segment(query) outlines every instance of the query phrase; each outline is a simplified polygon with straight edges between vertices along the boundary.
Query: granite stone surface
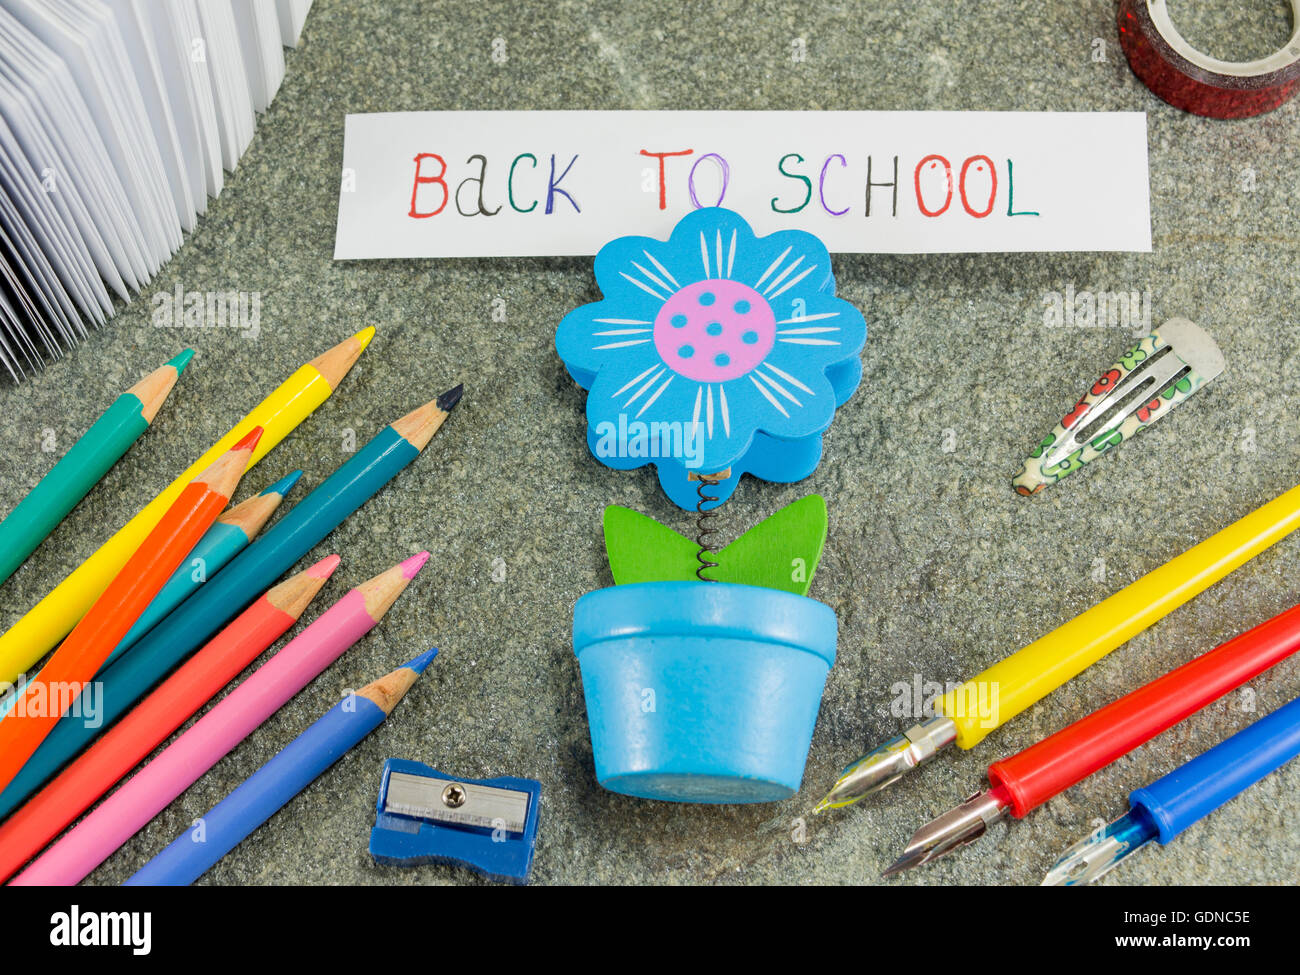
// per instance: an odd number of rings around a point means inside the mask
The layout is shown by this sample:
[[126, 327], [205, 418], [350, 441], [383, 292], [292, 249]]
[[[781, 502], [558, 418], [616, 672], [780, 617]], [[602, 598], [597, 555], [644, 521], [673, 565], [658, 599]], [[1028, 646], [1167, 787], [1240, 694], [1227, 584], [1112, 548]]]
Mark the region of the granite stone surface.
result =
[[[305, 616], [309, 621], [352, 585], [425, 547], [434, 557], [383, 623], [89, 877], [93, 884], [119, 883], [351, 689], [436, 644], [443, 652], [388, 722], [204, 876], [217, 884], [442, 884], [479, 882], [454, 867], [376, 868], [366, 852], [381, 764], [388, 755], [417, 759], [462, 776], [529, 775], [544, 784], [534, 883], [874, 883], [916, 827], [984, 785], [984, 767], [1295, 603], [1300, 538], [1289, 537], [1077, 678], [971, 751], [946, 755], [887, 795], [817, 819], [809, 811], [845, 763], [907, 723], [900, 683], [964, 680], [1300, 481], [1294, 402], [1298, 386], [1300, 99], [1258, 119], [1224, 122], [1185, 115], [1153, 97], [1131, 73], [1117, 44], [1113, 2], [719, 3], [318, 3], [249, 151], [178, 254], [117, 318], [24, 385], [0, 384], [0, 511], [16, 503], [122, 388], [188, 344], [199, 352], [153, 427], [0, 592], [0, 626], [8, 626], [293, 368], [366, 324], [377, 339], [333, 397], [248, 475], [241, 496], [302, 467], [298, 499], [383, 425], [460, 380], [466, 397], [426, 453], [302, 562], [339, 551], [344, 563]], [[1148, 112], [1154, 250], [1150, 253], [836, 257], [837, 292], [863, 309], [869, 328], [861, 389], [838, 413], [816, 474], [795, 486], [744, 481], [722, 515], [724, 541], [809, 491], [828, 498], [831, 534], [811, 594], [836, 609], [842, 631], [799, 795], [774, 805], [694, 807], [624, 798], [597, 786], [570, 626], [574, 600], [611, 582], [599, 530], [603, 505], [627, 504], [685, 532], [690, 519], [667, 502], [650, 471], [612, 472], [587, 454], [583, 396], [553, 353], [554, 326], [570, 307], [597, 298], [589, 259], [332, 261], [344, 113], [375, 110], [554, 109], [930, 109]], [[1068, 289], [1149, 292], [1152, 324], [1186, 315], [1214, 334], [1229, 364], [1222, 376], [1138, 440], [1033, 499], [1017, 497], [1009, 483], [1026, 451], [1130, 341], [1132, 329], [1047, 327], [1044, 298]], [[1034, 884], [1069, 843], [1123, 811], [1127, 794], [1300, 692], [1300, 663], [1290, 661], [983, 842], [894, 883]], [[1300, 866], [1300, 763], [1293, 762], [1166, 847], [1147, 850], [1105, 880], [1113, 884], [1292, 883]], [[1259, 56], [1288, 36], [1288, 3], [1179, 2], [1172, 14], [1193, 40], [1220, 57]], [[175, 290], [259, 292], [260, 334], [152, 325], [155, 294]], [[1105, 155], [1105, 145], [1063, 144], [1059, 152]], [[791, 60], [794, 39], [805, 39], [807, 60]], [[495, 38], [506, 39], [506, 61], [492, 59]]]

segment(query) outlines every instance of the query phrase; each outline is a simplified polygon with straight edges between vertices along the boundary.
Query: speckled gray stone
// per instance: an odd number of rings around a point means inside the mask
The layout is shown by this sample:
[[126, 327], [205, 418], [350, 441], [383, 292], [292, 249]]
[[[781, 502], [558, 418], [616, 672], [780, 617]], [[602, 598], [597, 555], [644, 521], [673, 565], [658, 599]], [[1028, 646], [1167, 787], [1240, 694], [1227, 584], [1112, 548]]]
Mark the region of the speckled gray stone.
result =
[[[423, 547], [434, 559], [380, 626], [92, 875], [92, 883], [119, 883], [325, 710], [338, 696], [435, 644], [443, 652], [390, 721], [210, 872], [204, 883], [431, 884], [475, 882], [464, 870], [375, 868], [365, 851], [382, 758], [411, 757], [468, 777], [516, 773], [544, 783], [535, 883], [873, 883], [916, 826], [982, 785], [984, 766], [1293, 604], [1299, 539], [1287, 539], [1011, 723], [974, 752], [949, 755], [884, 797], [799, 825], [843, 764], [903, 724], [890, 712], [895, 682], [967, 678], [1300, 481], [1293, 399], [1300, 379], [1295, 163], [1300, 103], [1253, 120], [1220, 123], [1183, 114], [1152, 97], [1130, 73], [1117, 46], [1112, 1], [874, 4], [553, 4], [316, 3], [282, 88], [238, 169], [174, 260], [111, 324], [23, 387], [0, 386], [2, 503], [9, 506], [54, 463], [38, 444], [48, 427], [63, 450], [125, 384], [190, 343], [200, 352], [154, 427], [4, 589], [0, 625], [9, 624], [291, 369], [362, 325], [376, 325], [378, 338], [336, 394], [249, 475], [251, 491], [300, 466], [310, 489], [339, 464], [348, 429], [359, 439], [460, 379], [466, 398], [425, 455], [309, 556], [341, 552], [344, 564], [307, 614], [310, 619], [353, 584]], [[599, 532], [602, 505], [622, 502], [685, 531], [688, 519], [665, 500], [650, 472], [611, 472], [586, 453], [582, 393], [564, 373], [551, 344], [559, 317], [596, 294], [588, 260], [331, 261], [345, 112], [551, 108], [1147, 110], [1149, 118], [1154, 253], [847, 257], [834, 261], [840, 294], [863, 308], [870, 328], [862, 387], [838, 415], [816, 475], [796, 486], [745, 482], [723, 514], [729, 536], [811, 490], [827, 496], [832, 527], [813, 594], [839, 612], [841, 637], [799, 797], [760, 807], [692, 807], [626, 799], [597, 787], [570, 627], [572, 603], [584, 592], [610, 584]], [[1151, 292], [1153, 322], [1185, 314], [1215, 335], [1229, 363], [1223, 376], [1139, 440], [1032, 501], [1015, 496], [1009, 482], [1026, 450], [1130, 339], [1122, 330], [1045, 328], [1043, 295], [1078, 288]], [[1123, 809], [1126, 794], [1300, 691], [1300, 666], [1289, 662], [1017, 823], [997, 826], [987, 840], [897, 883], [1036, 883], [1064, 846]], [[1144, 852], [1107, 883], [1291, 883], [1300, 867], [1300, 763], [1274, 775], [1166, 848]], [[153, 293], [183, 289], [260, 291], [262, 332], [255, 342], [215, 328], [180, 332], [150, 325]], [[1261, 53], [1286, 33], [1285, 2], [1251, 18], [1224, 2], [1173, 11], [1191, 37], [1229, 57]], [[807, 62], [790, 60], [795, 37], [807, 40]], [[507, 40], [505, 63], [491, 59], [496, 37]], [[1060, 152], [1105, 153], [1105, 146], [1061, 146]], [[505, 299], [506, 321], [492, 319], [493, 299]]]

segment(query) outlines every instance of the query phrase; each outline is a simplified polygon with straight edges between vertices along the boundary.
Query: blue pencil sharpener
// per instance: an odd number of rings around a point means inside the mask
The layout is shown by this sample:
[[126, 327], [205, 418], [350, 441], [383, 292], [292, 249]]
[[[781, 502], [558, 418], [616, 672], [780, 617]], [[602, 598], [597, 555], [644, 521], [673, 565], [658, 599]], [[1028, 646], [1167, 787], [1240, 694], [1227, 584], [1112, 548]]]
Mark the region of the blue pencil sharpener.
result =
[[369, 850], [378, 865], [409, 866], [428, 863], [450, 863], [465, 866], [493, 880], [516, 884], [526, 884], [531, 867], [538, 825], [541, 785], [535, 780], [511, 777], [478, 780], [455, 778], [420, 762], [391, 758], [385, 761], [379, 792], [375, 825], [371, 832]]

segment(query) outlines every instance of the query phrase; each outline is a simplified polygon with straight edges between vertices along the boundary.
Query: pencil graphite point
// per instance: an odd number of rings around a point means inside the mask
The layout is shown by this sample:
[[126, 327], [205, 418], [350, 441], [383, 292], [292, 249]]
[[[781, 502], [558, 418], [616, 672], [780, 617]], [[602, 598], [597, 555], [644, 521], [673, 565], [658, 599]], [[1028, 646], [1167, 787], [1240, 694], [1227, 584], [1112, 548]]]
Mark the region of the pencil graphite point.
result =
[[383, 710], [385, 714], [390, 714], [396, 705], [410, 689], [437, 652], [436, 648], [424, 653], [393, 671], [369, 683], [357, 692], [358, 696], [367, 698]]
[[329, 578], [341, 562], [341, 557], [337, 554], [333, 554], [322, 559], [307, 569], [306, 573], [314, 578], [325, 579]]
[[231, 451], [246, 450], [250, 453], [254, 451], [264, 432], [263, 427], [258, 426], [250, 430], [248, 434], [231, 447]]
[[362, 594], [367, 612], [373, 621], [377, 622], [384, 616], [428, 559], [430, 553], [422, 552], [354, 587]]
[[[183, 353], [144, 377], [127, 391], [137, 397], [141, 404], [140, 412], [146, 423], [151, 424], [173, 389], [189, 357]], [[185, 350], [191, 354], [193, 350]]]
[[182, 373], [194, 355], [196, 350], [190, 348], [186, 348], [165, 364], [172, 366], [176, 371], [178, 376]]
[[265, 488], [259, 495], [265, 496], [273, 494], [277, 494], [284, 498], [302, 476], [302, 470], [295, 470], [288, 475]]
[[423, 450], [446, 419], [450, 411], [459, 401], [463, 392], [463, 385], [458, 385], [419, 407], [389, 425], [418, 450]]
[[450, 412], [458, 403], [463, 395], [464, 387], [462, 383], [442, 393], [436, 400], [437, 407], [444, 412]]
[[265, 598], [269, 603], [296, 620], [315, 597], [340, 563], [340, 557], [336, 554], [325, 558], [269, 590]]
[[263, 427], [259, 426], [254, 428], [248, 434], [194, 478], [193, 483], [203, 483], [225, 495], [228, 499], [232, 495], [250, 462], [263, 432]]
[[344, 340], [312, 360], [309, 364], [317, 370], [326, 381], [332, 390], [336, 388], [352, 367], [373, 338], [375, 328], [369, 327]]
[[290, 475], [276, 482], [260, 492], [229, 508], [218, 518], [218, 522], [239, 528], [250, 541], [259, 534], [267, 522], [283, 501], [285, 496], [301, 475], [301, 471], [296, 471]]
[[402, 562], [400, 567], [405, 578], [409, 580], [414, 578], [430, 557], [429, 551], [423, 551]]
[[438, 648], [434, 647], [426, 651], [404, 665], [407, 668], [418, 674], [422, 674], [428, 665], [438, 654]]

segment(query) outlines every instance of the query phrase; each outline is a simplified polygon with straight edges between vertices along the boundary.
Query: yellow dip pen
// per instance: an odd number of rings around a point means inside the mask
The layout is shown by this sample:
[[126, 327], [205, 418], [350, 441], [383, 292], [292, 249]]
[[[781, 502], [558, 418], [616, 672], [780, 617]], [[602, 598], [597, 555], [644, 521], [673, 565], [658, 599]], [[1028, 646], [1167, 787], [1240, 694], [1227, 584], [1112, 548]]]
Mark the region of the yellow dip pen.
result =
[[1300, 489], [1299, 485], [1207, 539], [946, 694], [935, 706], [935, 715], [871, 751], [846, 767], [830, 792], [819, 803], [814, 811], [843, 807], [887, 787], [952, 743], [969, 750], [1006, 722], [1300, 526]]
[[327, 399], [373, 338], [374, 328], [369, 326], [300, 367], [169, 485], [0, 638], [0, 688], [13, 683], [70, 632], [105, 589], [192, 479], [259, 425], [264, 432], [249, 463], [250, 468]]

